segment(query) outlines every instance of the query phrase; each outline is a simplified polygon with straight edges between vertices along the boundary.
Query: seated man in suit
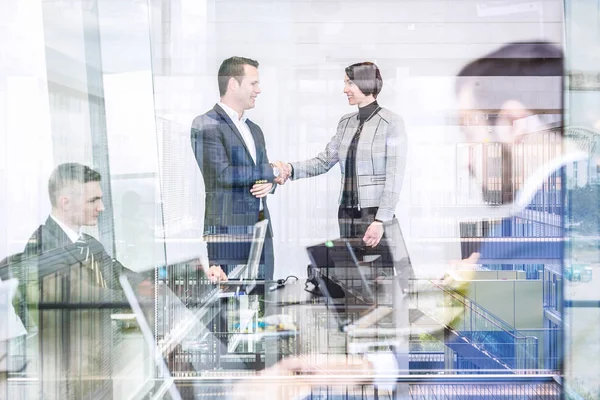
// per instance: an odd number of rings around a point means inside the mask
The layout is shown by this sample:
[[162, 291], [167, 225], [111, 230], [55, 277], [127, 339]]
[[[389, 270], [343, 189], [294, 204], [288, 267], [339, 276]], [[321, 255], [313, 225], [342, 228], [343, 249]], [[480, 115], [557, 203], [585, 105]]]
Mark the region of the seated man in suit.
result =
[[119, 287], [118, 278], [123, 268], [121, 264], [111, 258], [100, 242], [90, 235], [84, 234], [81, 230], [83, 226], [97, 226], [99, 215], [104, 209], [100, 184], [101, 177], [99, 173], [84, 165], [74, 163], [60, 164], [53, 172], [50, 178], [48, 188], [52, 209], [51, 213], [43, 225], [40, 225], [31, 237], [23, 252], [23, 259], [38, 257], [38, 275], [40, 279], [50, 274], [61, 273], [61, 267], [68, 267], [79, 263], [88, 262], [91, 268], [95, 270], [92, 282], [98, 287], [106, 287], [115, 289]]
[[[21, 320], [39, 327], [39, 334], [37, 366], [44, 398], [79, 398], [90, 395], [94, 398], [111, 397], [110, 370], [112, 364], [111, 309], [89, 306], [89, 304], [126, 303], [119, 282], [120, 273], [127, 273], [134, 284], [139, 286], [142, 292], [153, 293], [151, 279], [143, 280], [144, 276], [125, 269], [121, 263], [111, 257], [97, 239], [81, 231], [83, 226], [95, 226], [104, 208], [100, 183], [101, 175], [96, 171], [79, 163], [66, 163], [58, 166], [50, 176], [48, 188], [52, 208], [50, 216], [33, 234], [26, 246], [19, 262], [11, 267], [12, 275], [19, 279], [25, 306], [20, 309]], [[206, 270], [212, 279], [226, 278], [218, 266]]]
[[[100, 242], [93, 237], [81, 232], [83, 226], [97, 226], [99, 214], [104, 210], [100, 182], [102, 177], [98, 172], [84, 165], [73, 163], [66, 163], [58, 166], [53, 172], [50, 178], [48, 188], [52, 209], [51, 213], [44, 224], [39, 226], [33, 234], [24, 250], [22, 258], [26, 259], [35, 256], [43, 256], [44, 263], [39, 263], [38, 275], [42, 276], [57, 271], [60, 264], [67, 266], [76, 262], [91, 261], [99, 264], [100, 268], [94, 273], [97, 285], [101, 287], [119, 288], [118, 278], [123, 269], [121, 264], [109, 256]], [[211, 280], [226, 279], [219, 267], [202, 266]]]

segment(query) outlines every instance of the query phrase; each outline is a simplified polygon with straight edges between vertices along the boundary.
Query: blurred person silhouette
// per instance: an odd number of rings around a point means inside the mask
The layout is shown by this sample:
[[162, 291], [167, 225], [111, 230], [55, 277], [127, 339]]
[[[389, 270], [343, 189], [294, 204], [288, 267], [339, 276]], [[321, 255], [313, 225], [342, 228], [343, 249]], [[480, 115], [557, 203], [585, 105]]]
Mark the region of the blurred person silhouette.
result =
[[[471, 159], [471, 172], [476, 180], [481, 183], [482, 198], [500, 220], [489, 230], [488, 237], [521, 237], [516, 219], [533, 210], [546, 211], [561, 217], [562, 210], [557, 197], [555, 208], [549, 209], [543, 205], [543, 200], [553, 189], [556, 196], [560, 191], [560, 169], [570, 162], [583, 156], [581, 152], [562, 137], [562, 87], [563, 65], [562, 51], [553, 44], [543, 42], [510, 43], [493, 52], [468, 64], [459, 72], [456, 83], [456, 90], [466, 142], [498, 150], [492, 161], [498, 162], [499, 168], [486, 171], [487, 175], [475, 168]], [[469, 257], [471, 262], [493, 259], [532, 259], [539, 250], [534, 242], [516, 240], [498, 246], [488, 241], [482, 242], [480, 247], [463, 248], [464, 258]], [[521, 160], [516, 148], [524, 146], [540, 148], [546, 152], [545, 156]], [[556, 237], [563, 237], [562, 229], [558, 228], [544, 233]], [[543, 91], [531, 89], [536, 82], [543, 83]], [[554, 118], [548, 123], [548, 116]]]
[[[456, 89], [466, 142], [487, 145], [496, 144], [502, 149], [498, 152], [502, 167], [496, 171], [500, 188], [486, 185], [488, 182], [480, 180], [483, 197], [490, 206], [483, 214], [499, 219], [499, 224], [489, 231], [489, 236], [520, 237], [518, 231], [507, 228], [521, 213], [538, 209], [541, 192], [550, 185], [557, 176], [562, 176], [564, 166], [589, 156], [578, 143], [573, 143], [561, 135], [563, 57], [560, 49], [552, 44], [544, 42], [509, 43], [466, 65], [457, 76]], [[375, 382], [383, 370], [390, 376], [404, 372], [390, 364], [387, 369], [379, 368], [366, 357], [365, 362], [356, 364], [343, 361], [317, 364], [304, 357], [290, 357], [263, 373], [274, 377], [272, 384], [259, 387], [253, 386], [253, 398], [259, 398], [266, 393], [287, 393], [294, 388], [294, 381], [277, 382], [275, 377], [305, 375], [298, 378], [298, 391], [307, 396], [311, 387], [324, 384], [320, 379], [331, 371], [355, 371], [358, 364], [361, 377], [372, 377], [366, 381]], [[462, 282], [456, 282], [455, 275], [447, 274], [440, 278], [440, 284], [456, 287], [468, 293], [472, 270], [477, 263], [499, 257], [508, 257], [526, 263], [541, 252], [536, 243], [519, 239], [511, 241], [498, 253], [497, 243], [485, 242], [480, 246], [463, 249], [464, 259], [447, 266], [446, 270], [463, 269], [468, 272], [461, 277]], [[514, 146], [529, 140], [535, 144], [550, 142], [539, 141], [535, 134], [526, 136], [527, 128], [544, 126], [539, 105], [540, 99], [547, 106], [546, 113], [556, 113], [551, 144], [558, 147], [551, 157], [535, 159], [522, 184], [514, 180], [515, 157]], [[449, 327], [463, 311], [460, 307], [446, 306], [442, 292], [416, 286], [415, 290], [430, 290], [433, 295], [423, 297], [423, 303], [429, 303], [434, 308], [447, 307], [442, 323]], [[339, 148], [329, 146], [314, 162], [316, 172], [325, 170], [332, 160], [337, 160]], [[544, 81], [544, 90], [532, 94], [531, 87], [526, 81], [534, 79]], [[558, 259], [562, 259], [562, 239], [549, 244], [557, 254]], [[287, 164], [293, 178], [304, 177], [305, 170], [298, 174], [296, 164]], [[564, 238], [564, 232], [560, 226], [551, 234], [558, 238]], [[406, 391], [401, 390], [394, 393], [393, 398], [405, 398]], [[558, 208], [552, 211], [560, 215], [565, 210]], [[487, 115], [490, 109], [499, 110], [493, 115]], [[472, 168], [473, 177], [480, 172]], [[310, 374], [316, 374], [315, 379], [311, 381]]]

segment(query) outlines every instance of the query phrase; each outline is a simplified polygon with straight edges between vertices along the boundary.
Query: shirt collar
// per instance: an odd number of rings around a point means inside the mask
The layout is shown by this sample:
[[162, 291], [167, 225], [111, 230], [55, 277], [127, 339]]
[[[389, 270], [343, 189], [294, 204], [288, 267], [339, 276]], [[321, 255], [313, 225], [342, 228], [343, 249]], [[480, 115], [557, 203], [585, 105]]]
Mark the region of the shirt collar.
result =
[[67, 235], [72, 242], [74, 243], [78, 240], [81, 235], [81, 229], [77, 232], [65, 224], [56, 217], [55, 216], [51, 214], [50, 216]]
[[227, 114], [232, 120], [235, 124], [239, 121], [246, 122], [247, 118], [247, 116], [245, 112], [244, 111], [241, 118], [240, 118], [238, 113], [234, 110], [225, 104], [221, 102], [218, 102], [218, 104]]

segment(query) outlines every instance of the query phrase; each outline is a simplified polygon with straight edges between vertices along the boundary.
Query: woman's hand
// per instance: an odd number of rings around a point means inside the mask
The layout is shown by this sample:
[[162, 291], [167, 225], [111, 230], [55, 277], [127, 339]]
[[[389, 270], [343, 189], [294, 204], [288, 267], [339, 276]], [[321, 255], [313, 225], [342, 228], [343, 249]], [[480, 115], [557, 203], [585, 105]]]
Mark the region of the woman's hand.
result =
[[379, 221], [373, 221], [369, 226], [364, 235], [363, 240], [367, 246], [376, 247], [379, 243], [383, 235], [384, 231], [383, 223]]

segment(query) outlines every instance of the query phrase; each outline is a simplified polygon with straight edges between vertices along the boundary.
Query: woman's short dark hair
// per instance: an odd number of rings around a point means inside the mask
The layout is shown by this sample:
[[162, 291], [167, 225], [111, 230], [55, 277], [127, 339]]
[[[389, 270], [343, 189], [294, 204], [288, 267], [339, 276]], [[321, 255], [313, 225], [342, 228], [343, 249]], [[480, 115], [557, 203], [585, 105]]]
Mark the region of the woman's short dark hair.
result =
[[376, 98], [382, 89], [383, 83], [382, 77], [379, 69], [376, 64], [369, 62], [360, 62], [346, 67], [345, 72], [348, 77], [360, 90], [365, 95], [372, 95]]
[[244, 65], [248, 65], [257, 68], [259, 65], [258, 61], [247, 58], [234, 56], [223, 61], [218, 72], [218, 83], [220, 95], [221, 97], [225, 95], [230, 78], [235, 78], [240, 84], [245, 74]]
[[52, 206], [57, 206], [58, 192], [67, 186], [75, 182], [83, 184], [90, 182], [101, 182], [101, 177], [100, 173], [85, 165], [77, 163], [65, 163], [57, 166], [52, 173], [50, 177], [48, 187], [49, 195]]

